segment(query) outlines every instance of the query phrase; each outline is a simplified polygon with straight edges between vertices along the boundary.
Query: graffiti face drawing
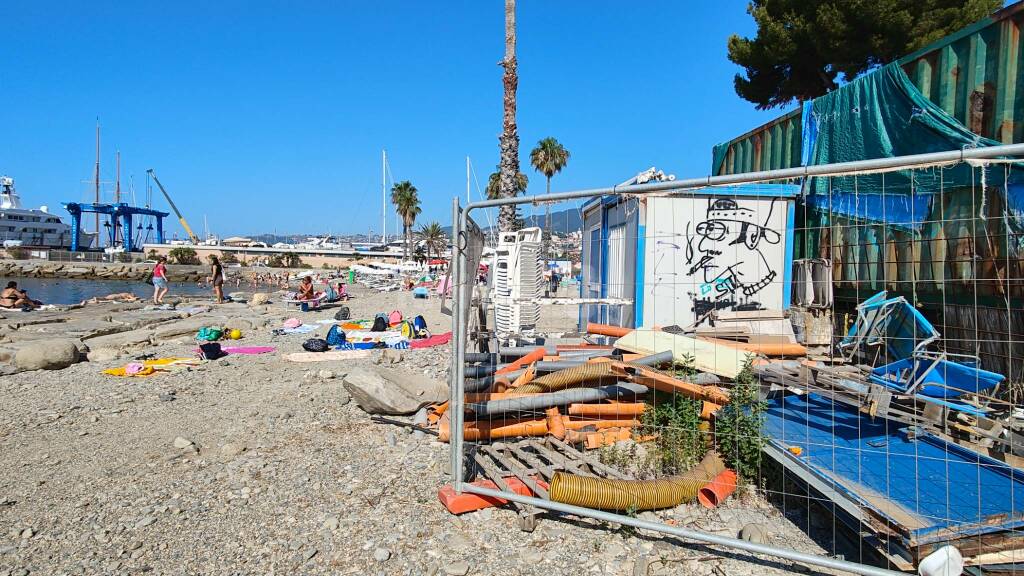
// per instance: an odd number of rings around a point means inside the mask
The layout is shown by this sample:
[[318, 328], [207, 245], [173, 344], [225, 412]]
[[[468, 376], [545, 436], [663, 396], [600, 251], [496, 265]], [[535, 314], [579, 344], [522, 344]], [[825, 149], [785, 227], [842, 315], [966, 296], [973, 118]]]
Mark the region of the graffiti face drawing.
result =
[[779, 233], [768, 228], [774, 206], [773, 202], [763, 223], [759, 221], [754, 210], [741, 206], [733, 199], [710, 199], [705, 219], [697, 224], [693, 235], [689, 235], [686, 250], [687, 275], [695, 277], [699, 281], [696, 307], [702, 309], [726, 307], [745, 302], [771, 283], [777, 275], [762, 250], [765, 245], [779, 244], [781, 237]]

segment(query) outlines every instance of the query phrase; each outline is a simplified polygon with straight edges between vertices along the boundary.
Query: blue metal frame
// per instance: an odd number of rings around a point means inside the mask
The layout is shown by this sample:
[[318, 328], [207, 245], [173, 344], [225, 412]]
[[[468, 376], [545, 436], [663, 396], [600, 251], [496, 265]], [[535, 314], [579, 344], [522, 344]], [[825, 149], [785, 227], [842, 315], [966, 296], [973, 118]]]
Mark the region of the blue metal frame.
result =
[[[120, 217], [123, 229], [128, 232], [124, 235], [124, 250], [130, 252], [135, 250], [131, 234], [134, 215], [148, 215], [156, 218], [156, 242], [161, 245], [164, 241], [163, 234], [163, 220], [169, 213], [148, 208], [134, 207], [126, 203], [106, 204], [87, 204], [71, 202], [63, 204], [72, 217], [72, 238], [70, 250], [74, 252], [79, 250], [79, 239], [82, 213], [94, 213], [107, 215], [112, 224]], [[109, 243], [112, 247], [115, 242], [115, 227], [111, 224], [109, 233]]]
[[791, 305], [793, 257], [795, 249], [794, 241], [795, 223], [795, 201], [789, 201], [788, 204], [786, 230], [786, 246], [783, 282], [783, 308], [788, 309]]

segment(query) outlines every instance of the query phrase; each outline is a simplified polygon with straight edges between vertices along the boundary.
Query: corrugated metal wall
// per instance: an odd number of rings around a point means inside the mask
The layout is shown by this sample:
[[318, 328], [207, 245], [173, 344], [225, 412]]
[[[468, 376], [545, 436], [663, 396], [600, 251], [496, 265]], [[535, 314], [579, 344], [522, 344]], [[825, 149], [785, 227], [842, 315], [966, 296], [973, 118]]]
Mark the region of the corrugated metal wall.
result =
[[[1019, 62], [1024, 48], [1020, 32], [1024, 17], [1024, 2], [1019, 2], [985, 19], [900, 60], [904, 70], [924, 95], [947, 111], [975, 133], [1007, 143], [1024, 142], [1024, 63]], [[730, 141], [724, 161], [715, 174], [723, 175], [800, 166], [801, 155], [801, 109], [797, 109]]]

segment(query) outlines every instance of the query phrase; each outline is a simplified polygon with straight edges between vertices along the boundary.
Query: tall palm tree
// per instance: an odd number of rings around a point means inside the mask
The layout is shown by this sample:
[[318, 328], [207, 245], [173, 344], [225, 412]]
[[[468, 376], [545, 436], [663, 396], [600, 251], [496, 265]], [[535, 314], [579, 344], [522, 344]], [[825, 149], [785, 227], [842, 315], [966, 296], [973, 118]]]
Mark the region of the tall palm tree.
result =
[[[501, 187], [500, 166], [497, 171], [489, 175], [485, 193], [488, 199], [497, 199], [503, 197]], [[525, 193], [528, 185], [528, 177], [520, 171], [515, 180], [515, 186], [511, 198]]]
[[[564, 168], [570, 157], [569, 151], [553, 137], [548, 137], [539, 141], [537, 145], [530, 153], [530, 161], [535, 170], [542, 173], [546, 176], [546, 193], [551, 194], [550, 185], [552, 177]], [[544, 245], [550, 247], [551, 230], [550, 211], [550, 203], [545, 203], [546, 214], [545, 218], [548, 240]]]
[[418, 233], [419, 240], [423, 243], [426, 249], [428, 260], [432, 252], [440, 257], [443, 251], [447, 250], [447, 237], [441, 225], [438, 222], [434, 221], [422, 226]]
[[403, 230], [404, 246], [403, 248], [404, 258], [408, 259], [411, 241], [411, 232], [417, 215], [421, 214], [420, 202], [418, 198], [418, 190], [407, 180], [394, 184], [391, 191], [391, 200], [403, 222]]
[[[515, 0], [505, 0], [505, 54], [501, 65], [504, 69], [503, 80], [504, 92], [503, 105], [503, 130], [499, 140], [500, 154], [499, 175], [500, 198], [511, 198], [517, 195], [518, 190], [519, 158], [519, 140], [516, 121], [516, 94], [518, 85], [516, 45]], [[506, 205], [501, 207], [499, 214], [499, 230], [508, 231], [515, 229], [517, 218], [517, 211], [513, 205]]]

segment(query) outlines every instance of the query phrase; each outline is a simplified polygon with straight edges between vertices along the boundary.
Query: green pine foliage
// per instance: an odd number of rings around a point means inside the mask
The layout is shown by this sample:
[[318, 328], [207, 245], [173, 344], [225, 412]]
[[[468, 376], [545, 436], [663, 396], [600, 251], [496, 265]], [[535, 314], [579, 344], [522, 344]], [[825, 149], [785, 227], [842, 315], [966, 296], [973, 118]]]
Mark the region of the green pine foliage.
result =
[[747, 10], [758, 26], [754, 39], [733, 35], [728, 39], [728, 59], [745, 70], [734, 79], [736, 94], [762, 109], [785, 106], [794, 101], [805, 101], [822, 95], [866, 72], [911, 53], [987, 16], [1002, 6], [1003, 0], [752, 0]]

